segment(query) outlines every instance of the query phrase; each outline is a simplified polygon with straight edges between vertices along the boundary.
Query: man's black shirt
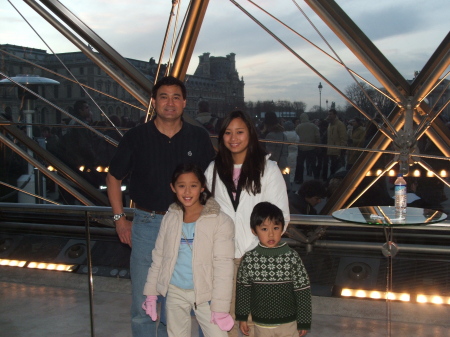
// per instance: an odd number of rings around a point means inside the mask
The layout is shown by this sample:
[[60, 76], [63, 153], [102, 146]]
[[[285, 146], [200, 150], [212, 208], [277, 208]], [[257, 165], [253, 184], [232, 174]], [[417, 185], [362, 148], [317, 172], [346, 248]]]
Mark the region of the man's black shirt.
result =
[[208, 164], [213, 160], [215, 153], [208, 134], [205, 130], [200, 127], [184, 122], [180, 131], [171, 138], [159, 132], [153, 120], [132, 129], [125, 133], [109, 166], [109, 173], [117, 179], [122, 180], [130, 174], [130, 197], [136, 204], [145, 209], [159, 211], [166, 211], [168, 207], [174, 200], [174, 195], [170, 188], [170, 184], [173, 172], [178, 165], [184, 163], [194, 163], [200, 166], [203, 171], [207, 168]]

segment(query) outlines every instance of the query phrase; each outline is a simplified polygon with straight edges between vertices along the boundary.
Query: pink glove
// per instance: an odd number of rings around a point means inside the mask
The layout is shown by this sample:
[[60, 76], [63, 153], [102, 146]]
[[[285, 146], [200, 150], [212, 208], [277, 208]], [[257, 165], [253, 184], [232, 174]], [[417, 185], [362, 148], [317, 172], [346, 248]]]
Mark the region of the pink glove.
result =
[[143, 303], [142, 305], [142, 309], [146, 311], [146, 314], [150, 316], [153, 321], [156, 321], [157, 317], [157, 313], [156, 309], [157, 303], [156, 305], [157, 300], [157, 296], [153, 295], [148, 295], [146, 299]]
[[211, 311], [211, 323], [217, 324], [219, 328], [223, 331], [230, 331], [234, 325], [234, 321], [230, 314], [228, 313], [224, 313]]

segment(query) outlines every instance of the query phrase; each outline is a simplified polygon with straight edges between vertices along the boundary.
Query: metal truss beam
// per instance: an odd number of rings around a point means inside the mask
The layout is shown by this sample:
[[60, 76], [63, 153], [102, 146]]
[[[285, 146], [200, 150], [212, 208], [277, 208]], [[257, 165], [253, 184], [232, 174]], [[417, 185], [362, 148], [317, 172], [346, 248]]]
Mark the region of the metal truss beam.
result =
[[[90, 45], [101, 53], [105, 58], [119, 69], [131, 79], [137, 86], [142, 88], [145, 92], [150, 93], [153, 84], [140, 72], [123, 57], [77, 17], [58, 1], [52, 0], [42, 0], [41, 2], [55, 15], [86, 41]], [[145, 106], [148, 106], [149, 99], [124, 80], [122, 74], [99, 57], [84, 43], [73, 34], [53, 16], [39, 5], [35, 0], [24, 0], [27, 4], [39, 14], [76, 46], [88, 57], [128, 91], [132, 95]]]
[[404, 105], [405, 97], [409, 92], [409, 84], [382, 53], [376, 47], [372, 42], [351, 19], [338, 5], [336, 2], [329, 0], [304, 0], [354, 54], [377, 79], [394, 99], [399, 104]]
[[[381, 157], [382, 153], [376, 153], [363, 152], [361, 155], [344, 178], [338, 189], [327, 201], [321, 211], [321, 214], [330, 214], [334, 211], [343, 208], [345, 204], [357, 187], [362, 181], [366, 175], [366, 174]], [[370, 148], [374, 148], [384, 150], [390, 145], [391, 141], [390, 139], [385, 137], [381, 132], [377, 132], [367, 147]], [[400, 115], [397, 111], [401, 110], [397, 106], [390, 116], [390, 120], [393, 125], [397, 129], [402, 125]]]
[[200, 30], [209, 2], [209, 0], [192, 0], [190, 9], [180, 41], [174, 61], [174, 63], [171, 74], [183, 81], [185, 77]]
[[56, 169], [61, 176], [68, 180], [68, 182], [65, 181], [52, 172], [49, 172], [45, 167], [41, 167], [40, 163], [36, 162], [34, 158], [27, 156], [27, 153], [19, 148], [12, 146], [6, 137], [0, 139], [0, 141], [9, 147], [15, 152], [20, 155], [32, 165], [36, 167], [45, 175], [67, 191], [85, 205], [93, 206], [93, 202], [82, 195], [70, 185], [76, 186], [100, 206], [105, 206], [109, 205], [107, 197], [96, 189], [88, 182], [50, 153], [38, 145], [34, 140], [30, 138], [15, 126], [0, 125], [0, 130], [3, 129], [26, 146], [30, 150]]
[[[422, 83], [416, 82], [414, 86], [410, 85], [372, 42], [334, 1], [328, 0], [304, 0], [366, 67], [377, 79], [394, 99], [400, 108], [395, 109], [389, 116], [389, 121], [398, 130], [406, 123], [405, 128], [412, 128], [412, 118], [419, 124], [421, 120], [417, 113], [412, 112], [411, 107], [416, 108], [420, 99], [426, 95], [449, 65], [449, 51], [448, 35], [437, 49], [424, 68], [424, 73], [420, 78]], [[342, 207], [364, 177], [366, 173], [381, 155], [374, 153], [363, 153], [347, 175], [338, 189], [330, 199], [322, 210], [322, 214], [328, 214]], [[440, 124], [434, 122], [431, 128], [427, 129], [426, 134], [446, 156], [449, 156], [448, 137]], [[384, 149], [390, 144], [389, 140], [381, 140], [382, 135], [378, 131], [373, 141], [367, 146], [371, 148]], [[416, 93], [415, 98], [412, 92]], [[403, 118], [398, 119], [399, 115]]]

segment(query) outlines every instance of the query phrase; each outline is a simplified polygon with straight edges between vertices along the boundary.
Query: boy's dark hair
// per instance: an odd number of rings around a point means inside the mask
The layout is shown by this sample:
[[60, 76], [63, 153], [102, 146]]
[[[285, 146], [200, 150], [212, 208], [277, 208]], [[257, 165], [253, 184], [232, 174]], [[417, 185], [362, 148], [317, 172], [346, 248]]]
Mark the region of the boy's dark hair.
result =
[[266, 220], [272, 221], [279, 225], [284, 226], [284, 218], [283, 213], [280, 208], [273, 204], [269, 202], [261, 202], [255, 205], [250, 218], [250, 226], [253, 231], [256, 231], [256, 227], [259, 226]]
[[298, 191], [298, 194], [304, 197], [310, 198], [313, 197], [317, 196], [318, 197], [323, 198], [327, 195], [326, 191], [327, 192], [325, 187], [322, 181], [318, 180], [308, 180], [301, 185]]
[[186, 88], [183, 82], [177, 78], [176, 78], [172, 76], [166, 76], [157, 81], [157, 83], [153, 86], [152, 91], [152, 98], [155, 99], [159, 88], [164, 85], [169, 86], [175, 85], [181, 88], [183, 99], [186, 100], [187, 94]]
[[[195, 164], [185, 163], [186, 164], [181, 164], [177, 166], [172, 176], [171, 184], [174, 186], [179, 176], [186, 173], [193, 173], [199, 180], [204, 190], [201, 194], [199, 200], [202, 205], [205, 205], [207, 201], [211, 196], [211, 192], [208, 189], [206, 185], [206, 178], [203, 172], [200, 167]], [[184, 208], [180, 201], [177, 199], [176, 195], [174, 195], [176, 203], [184, 210]]]

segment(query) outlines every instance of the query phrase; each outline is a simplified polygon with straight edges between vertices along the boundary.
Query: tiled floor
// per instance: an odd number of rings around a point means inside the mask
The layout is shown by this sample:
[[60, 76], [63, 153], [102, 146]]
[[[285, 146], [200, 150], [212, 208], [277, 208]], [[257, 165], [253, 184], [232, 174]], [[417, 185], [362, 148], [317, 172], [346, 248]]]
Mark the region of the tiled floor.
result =
[[[91, 328], [89, 298], [86, 275], [61, 274], [53, 272], [13, 270], [9, 267], [0, 267], [0, 336], [11, 337], [45, 337], [71, 336], [124, 337], [130, 336], [129, 311], [130, 302], [129, 287], [129, 280], [98, 277], [94, 278], [94, 304], [93, 308], [94, 326], [93, 334]], [[386, 320], [386, 303], [313, 297], [313, 321], [312, 330], [307, 336], [314, 337], [364, 337], [389, 336]], [[402, 336], [445, 337], [450, 336], [450, 306], [422, 306], [418, 304], [395, 304], [390, 307], [392, 311], [391, 336]]]

